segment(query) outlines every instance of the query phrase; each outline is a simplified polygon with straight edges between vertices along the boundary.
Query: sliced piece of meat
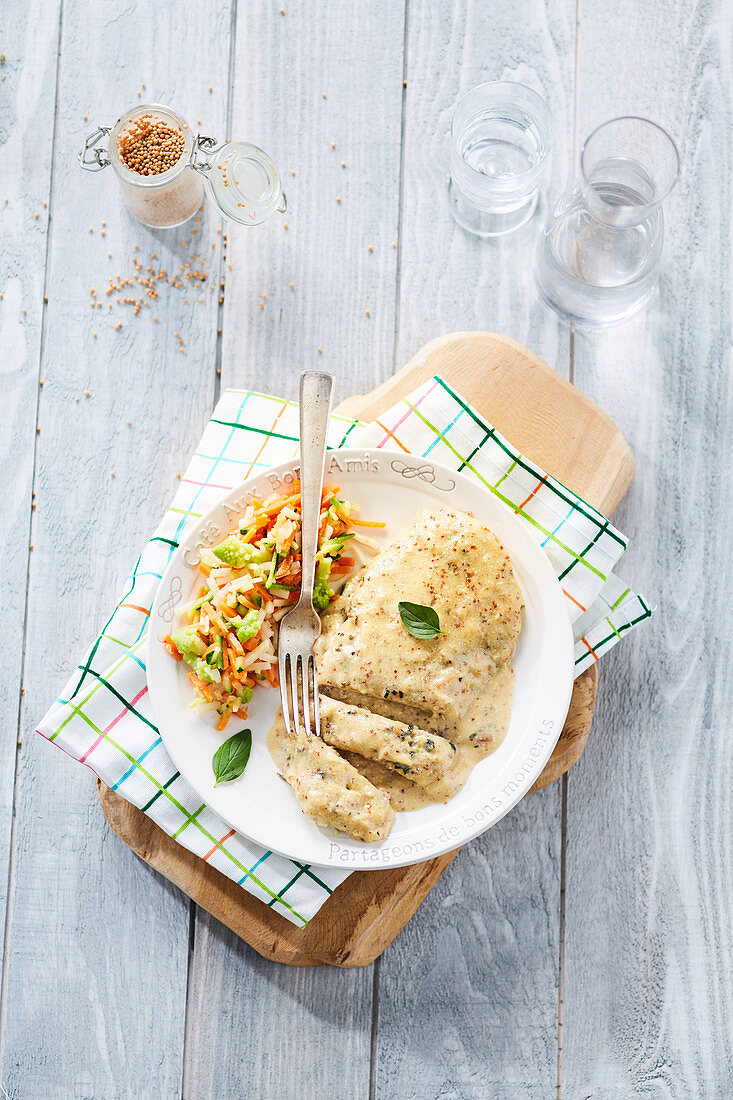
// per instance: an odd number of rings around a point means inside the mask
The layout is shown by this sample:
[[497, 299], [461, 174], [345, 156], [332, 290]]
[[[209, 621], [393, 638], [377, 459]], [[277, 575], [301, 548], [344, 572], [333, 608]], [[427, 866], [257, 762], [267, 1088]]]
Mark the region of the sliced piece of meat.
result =
[[395, 816], [387, 795], [364, 777], [332, 747], [316, 737], [302, 737], [298, 739], [287, 734], [280, 711], [268, 738], [270, 751], [283, 777], [292, 789], [304, 813], [321, 826], [337, 829], [360, 841], [371, 842], [383, 840], [389, 835]]
[[328, 744], [340, 750], [355, 753], [364, 758], [379, 762], [391, 770], [399, 772], [422, 787], [444, 780], [455, 764], [457, 753], [451, 742], [436, 734], [379, 716], [361, 707], [345, 704], [321, 695], [321, 737]]

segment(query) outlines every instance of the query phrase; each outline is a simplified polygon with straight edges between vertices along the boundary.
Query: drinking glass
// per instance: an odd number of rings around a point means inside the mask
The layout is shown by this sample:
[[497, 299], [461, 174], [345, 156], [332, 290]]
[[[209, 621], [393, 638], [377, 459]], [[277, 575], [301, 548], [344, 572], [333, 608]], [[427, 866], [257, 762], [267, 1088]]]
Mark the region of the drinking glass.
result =
[[673, 189], [679, 175], [679, 156], [674, 141], [664, 129], [649, 120], [632, 116], [613, 119], [593, 131], [582, 148], [580, 178], [564, 192], [550, 215], [537, 244], [535, 272], [539, 293], [548, 304], [570, 322], [597, 327], [625, 320], [644, 306], [654, 292], [658, 280], [664, 233], [663, 203]]
[[451, 124], [449, 199], [451, 212], [457, 223], [470, 232], [484, 238], [510, 233], [526, 223], [535, 209], [542, 174], [552, 146], [553, 132], [552, 116], [546, 102], [535, 92], [519, 83], [507, 81], [493, 81], [474, 87], [458, 101]]

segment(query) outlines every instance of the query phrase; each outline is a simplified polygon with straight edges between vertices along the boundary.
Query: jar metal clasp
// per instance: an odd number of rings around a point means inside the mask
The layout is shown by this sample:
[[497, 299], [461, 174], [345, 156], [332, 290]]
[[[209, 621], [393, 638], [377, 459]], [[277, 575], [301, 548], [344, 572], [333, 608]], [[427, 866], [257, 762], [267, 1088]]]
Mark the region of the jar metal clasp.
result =
[[[219, 148], [219, 144], [214, 138], [198, 134], [194, 141], [189, 160], [190, 166], [197, 171], [204, 173], [208, 173], [212, 167], [212, 162], [206, 158], [206, 152], [212, 152]], [[203, 153], [203, 157], [199, 156]]]
[[99, 171], [110, 165], [111, 161], [106, 147], [95, 144], [101, 139], [110, 135], [111, 127], [100, 126], [86, 138], [84, 145], [78, 156], [79, 163], [84, 170], [95, 172]]

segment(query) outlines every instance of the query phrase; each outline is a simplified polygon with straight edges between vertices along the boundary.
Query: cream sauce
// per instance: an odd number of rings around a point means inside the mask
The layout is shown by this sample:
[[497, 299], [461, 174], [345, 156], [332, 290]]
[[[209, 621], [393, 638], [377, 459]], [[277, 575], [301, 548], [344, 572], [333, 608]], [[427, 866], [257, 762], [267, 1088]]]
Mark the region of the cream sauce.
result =
[[[370, 710], [375, 699], [402, 704], [450, 722], [459, 721], [497, 667], [512, 658], [521, 623], [522, 594], [514, 576], [510, 558], [493, 533], [466, 512], [422, 510], [410, 529], [369, 561], [324, 613], [322, 633], [315, 648], [319, 682], [326, 692], [345, 690], [367, 697]], [[404, 600], [431, 607], [437, 612], [443, 633], [428, 639], [412, 637], [401, 623], [397, 604]]]
[[[368, 788], [387, 796], [393, 811], [405, 812], [450, 799], [463, 787], [475, 765], [496, 750], [507, 732], [512, 708], [514, 673], [510, 663], [521, 627], [523, 599], [508, 556], [492, 532], [466, 513], [424, 510], [407, 533], [375, 556], [347, 585], [323, 616], [323, 631], [316, 648], [318, 678], [323, 692], [347, 707], [323, 698], [325, 748], [339, 756], [368, 783]], [[441, 745], [443, 767], [421, 769], [417, 783], [404, 773], [396, 741], [409, 728], [412, 748], [423, 746], [431, 733]], [[435, 607], [444, 633], [432, 639], [415, 639], [402, 626], [397, 606], [400, 599]], [[269, 750], [280, 769], [290, 750], [281, 714], [267, 737]], [[331, 824], [352, 834], [348, 818], [339, 825], [330, 812]], [[451, 764], [442, 746], [447, 740], [456, 750]], [[334, 788], [328, 796], [334, 804], [339, 796]]]
[[419, 809], [434, 802], [446, 802], [462, 789], [474, 767], [498, 748], [507, 733], [511, 713], [514, 684], [514, 674], [510, 664], [504, 664], [491, 678], [464, 718], [448, 728], [442, 726], [439, 732], [456, 746], [456, 760], [451, 770], [438, 781], [420, 786], [405, 776], [397, 774], [376, 761], [366, 759], [352, 752], [343, 753], [347, 760], [374, 785], [388, 794], [393, 809], [399, 813]]

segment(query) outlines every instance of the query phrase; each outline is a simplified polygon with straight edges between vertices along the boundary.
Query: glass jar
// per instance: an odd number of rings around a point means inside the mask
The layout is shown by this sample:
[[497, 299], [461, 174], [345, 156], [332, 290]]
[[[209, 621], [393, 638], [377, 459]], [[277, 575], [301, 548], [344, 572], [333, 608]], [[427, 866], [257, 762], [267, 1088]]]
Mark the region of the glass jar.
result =
[[[78, 158], [83, 169], [99, 171], [111, 165], [119, 183], [126, 206], [133, 216], [149, 227], [170, 228], [186, 222], [201, 207], [205, 189], [222, 214], [230, 220], [243, 225], [261, 224], [276, 212], [284, 212], [287, 204], [277, 169], [272, 160], [263, 150], [247, 142], [225, 142], [220, 144], [213, 138], [194, 133], [185, 120], [172, 108], [158, 104], [139, 105], [122, 115], [112, 127], [101, 126], [88, 136]], [[166, 171], [152, 175], [144, 175], [133, 170], [122, 160], [119, 147], [120, 138], [134, 126], [147, 118], [160, 121], [183, 134], [184, 146], [178, 161]], [[107, 146], [96, 144], [106, 137]]]

